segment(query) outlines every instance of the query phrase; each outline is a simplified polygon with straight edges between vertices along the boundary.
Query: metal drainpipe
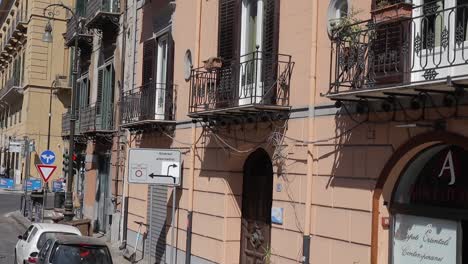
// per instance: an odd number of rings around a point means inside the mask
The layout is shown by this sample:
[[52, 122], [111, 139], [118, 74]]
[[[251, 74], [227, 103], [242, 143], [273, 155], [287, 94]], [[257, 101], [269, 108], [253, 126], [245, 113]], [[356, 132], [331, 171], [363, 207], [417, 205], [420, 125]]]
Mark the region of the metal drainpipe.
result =
[[[118, 181], [120, 174], [121, 165], [120, 158], [121, 148], [120, 143], [120, 139], [122, 131], [121, 126], [118, 124], [121, 123], [122, 111], [122, 100], [124, 91], [125, 69], [126, 45], [127, 20], [127, 0], [124, 1], [124, 6], [122, 34], [122, 46], [121, 59], [122, 63], [121, 68], [119, 88], [120, 100], [118, 115], [119, 116], [118, 120], [117, 143], [117, 154], [116, 162], [117, 166], [116, 173], [116, 202], [118, 195], [118, 185], [119, 185]], [[125, 210], [125, 194], [123, 191], [122, 195], [121, 208], [121, 220], [122, 224], [120, 224], [121, 232], [123, 229], [123, 219], [126, 219], [123, 217]], [[123, 240], [123, 232], [122, 235], [119, 231], [119, 240], [121, 244]], [[122, 184], [125, 185], [125, 175], [123, 172], [122, 177]]]
[[[191, 154], [190, 179], [190, 183], [188, 193], [188, 205], [187, 226], [186, 245], [186, 249], [185, 264], [191, 264], [191, 255], [192, 233], [193, 205], [194, 182], [195, 172], [195, 163], [196, 153], [195, 155], [196, 147], [196, 121], [194, 120], [192, 124], [192, 131], [191, 135], [192, 139]], [[196, 28], [197, 26], [196, 45], [195, 49], [196, 51], [196, 67], [198, 68], [200, 64], [201, 42], [201, 23], [203, 3], [202, 0], [198, 0], [197, 13]]]
[[[134, 33], [132, 54], [133, 58], [132, 69], [131, 74], [132, 72], [131, 83], [130, 88], [133, 89], [135, 84], [135, 68], [136, 60], [137, 30], [137, 0], [133, 0], [133, 5], [134, 17], [133, 15], [134, 22], [133, 29]], [[125, 214], [123, 214], [123, 224], [122, 233], [123, 231], [122, 237], [122, 241], [127, 241], [128, 218], [127, 216], [128, 210], [128, 204], [129, 190], [128, 186], [129, 185], [124, 182], [124, 188], [123, 192], [126, 196], [123, 201], [123, 205]]]
[[303, 237], [303, 264], [310, 264], [310, 228], [312, 220], [311, 219], [312, 192], [313, 186], [313, 171], [314, 169], [313, 164], [314, 160], [313, 157], [315, 149], [314, 144], [315, 114], [314, 109], [317, 90], [317, 51], [318, 29], [318, 1], [312, 1], [312, 32], [311, 53], [310, 58], [311, 64], [310, 75], [310, 84], [312, 87], [309, 100], [309, 109], [308, 132], [307, 161], [307, 180], [306, 191], [305, 222]]

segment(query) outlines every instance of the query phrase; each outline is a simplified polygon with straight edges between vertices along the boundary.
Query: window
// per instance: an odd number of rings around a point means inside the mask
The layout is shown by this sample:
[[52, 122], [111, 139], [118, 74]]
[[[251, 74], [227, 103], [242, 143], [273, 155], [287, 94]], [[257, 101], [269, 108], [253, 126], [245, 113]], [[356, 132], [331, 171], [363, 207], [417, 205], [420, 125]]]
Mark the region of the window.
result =
[[23, 240], [27, 240], [28, 237], [32, 230], [33, 230], [34, 226], [30, 225], [32, 226], [29, 226], [29, 227], [22, 236]]
[[85, 245], [77, 246], [79, 245], [59, 245], [53, 249], [49, 261], [53, 264], [58, 264], [67, 263], [71, 264], [90, 263], [88, 264], [95, 263], [108, 264], [112, 263], [112, 261], [109, 250], [105, 247], [101, 246]]
[[72, 233], [58, 232], [46, 232], [42, 233], [38, 240], [37, 245], [36, 245], [39, 250], [45, 243], [47, 241], [51, 239], [56, 237], [58, 235], [77, 235]]
[[168, 82], [169, 52], [169, 48], [170, 34], [165, 34], [157, 38], [156, 63], [156, 73], [155, 110], [155, 119], [165, 119], [166, 99], [166, 91]]
[[444, 10], [444, 1], [424, 0], [424, 4], [423, 9], [424, 19], [421, 20], [422, 26], [423, 49], [432, 49], [436, 47], [440, 46], [441, 40], [441, 34], [444, 27], [444, 13], [440, 11]]
[[32, 239], [32, 237], [33, 239], [38, 230], [37, 228], [34, 228], [28, 238], [27, 242], [30, 243]]
[[332, 0], [329, 5], [328, 12], [328, 21], [329, 21], [328, 25], [328, 29], [330, 36], [332, 27], [338, 23], [339, 23], [342, 18], [347, 16], [349, 11], [348, 4], [348, 0]]
[[39, 251], [40, 249], [39, 256], [39, 262], [40, 260], [43, 264], [44, 262], [44, 261], [47, 255], [48, 250], [50, 247], [52, 243], [52, 239], [48, 239], [50, 240], [47, 240], [43, 247], [40, 248]]
[[468, 0], [457, 0], [456, 24], [456, 37], [457, 41], [460, 37], [465, 41], [468, 40], [468, 32], [467, 28], [468, 24]]

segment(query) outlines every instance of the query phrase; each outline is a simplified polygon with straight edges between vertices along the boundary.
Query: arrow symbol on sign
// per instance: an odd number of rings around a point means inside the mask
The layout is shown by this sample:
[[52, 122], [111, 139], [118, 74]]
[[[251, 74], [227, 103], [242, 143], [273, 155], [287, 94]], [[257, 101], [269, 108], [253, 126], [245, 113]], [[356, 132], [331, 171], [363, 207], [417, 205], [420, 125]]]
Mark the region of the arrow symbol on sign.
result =
[[153, 173], [149, 174], [148, 176], [152, 178], [160, 176], [161, 175], [157, 175]]
[[45, 159], [46, 160], [48, 161], [46, 162], [51, 162], [49, 161], [55, 158], [55, 156], [51, 155], [42, 155], [41, 157]]

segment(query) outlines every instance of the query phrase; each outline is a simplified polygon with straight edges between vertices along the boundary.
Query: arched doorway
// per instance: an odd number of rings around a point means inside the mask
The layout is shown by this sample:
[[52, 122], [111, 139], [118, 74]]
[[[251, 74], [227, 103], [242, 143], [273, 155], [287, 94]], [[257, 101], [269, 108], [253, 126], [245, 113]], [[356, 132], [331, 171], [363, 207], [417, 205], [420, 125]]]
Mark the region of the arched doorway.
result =
[[391, 216], [390, 243], [390, 264], [403, 263], [407, 264], [422, 263], [468, 264], [468, 151], [464, 148], [456, 145], [440, 143], [423, 150], [410, 161], [401, 174], [394, 187], [389, 207]]
[[266, 151], [262, 149], [258, 149], [248, 157], [244, 165], [243, 183], [242, 204], [241, 239], [240, 264], [255, 263], [262, 263], [265, 255], [269, 249], [270, 245], [271, 231], [271, 214], [272, 200], [273, 178], [273, 172], [271, 159]]

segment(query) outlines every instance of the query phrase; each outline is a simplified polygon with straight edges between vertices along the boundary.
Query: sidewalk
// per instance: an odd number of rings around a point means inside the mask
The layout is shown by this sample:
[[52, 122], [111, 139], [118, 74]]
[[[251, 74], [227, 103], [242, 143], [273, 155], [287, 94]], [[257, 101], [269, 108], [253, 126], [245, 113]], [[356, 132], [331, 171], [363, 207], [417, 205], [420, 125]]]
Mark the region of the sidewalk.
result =
[[17, 185], [15, 185], [12, 189], [2, 188], [0, 188], [0, 193], [22, 193], [24, 192], [23, 188], [21, 184]]
[[[123, 258], [122, 253], [119, 249], [119, 243], [113, 244], [109, 242], [105, 241], [106, 237], [99, 234], [94, 234], [93, 237], [103, 240], [107, 244], [109, 249], [112, 256], [113, 262], [115, 264], [129, 264], [130, 262]], [[25, 217], [24, 217], [20, 211], [15, 211], [4, 215], [7, 217], [12, 219], [22, 226], [26, 229], [31, 223], [31, 221]]]

